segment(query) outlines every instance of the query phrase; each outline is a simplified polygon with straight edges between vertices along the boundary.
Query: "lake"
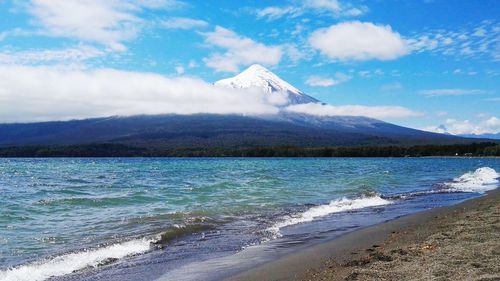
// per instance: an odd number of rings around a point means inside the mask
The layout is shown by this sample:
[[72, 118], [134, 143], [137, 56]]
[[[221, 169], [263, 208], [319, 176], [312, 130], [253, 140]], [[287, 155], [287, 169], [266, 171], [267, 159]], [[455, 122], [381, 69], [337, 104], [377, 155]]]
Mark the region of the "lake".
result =
[[204, 280], [214, 280], [273, 259], [299, 248], [330, 239], [356, 229], [427, 209], [457, 203], [498, 187], [500, 159], [494, 158], [51, 158], [47, 159], [0, 159], [0, 280], [45, 280], [53, 276], [58, 280], [113, 280], [117, 278], [121, 280], [198, 280], [202, 275]]

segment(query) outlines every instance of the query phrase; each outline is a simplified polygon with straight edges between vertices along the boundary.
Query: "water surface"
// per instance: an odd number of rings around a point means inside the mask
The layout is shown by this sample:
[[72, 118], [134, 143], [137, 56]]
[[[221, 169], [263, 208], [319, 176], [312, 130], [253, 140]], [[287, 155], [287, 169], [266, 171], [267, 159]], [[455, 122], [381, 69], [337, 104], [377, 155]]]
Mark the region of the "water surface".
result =
[[52, 276], [62, 280], [89, 280], [97, 276], [103, 280], [112, 280], [118, 276], [125, 280], [167, 279], [181, 276], [187, 280], [196, 280], [201, 269], [215, 272], [204, 277], [216, 279], [228, 274], [230, 261], [243, 257], [249, 266], [271, 259], [291, 249], [330, 238], [358, 228], [429, 208], [457, 203], [498, 186], [496, 171], [500, 171], [500, 160], [495, 158], [286, 158], [260, 159], [228, 158], [180, 158], [158, 159], [130, 158], [88, 159], [0, 159], [0, 280], [44, 280]]

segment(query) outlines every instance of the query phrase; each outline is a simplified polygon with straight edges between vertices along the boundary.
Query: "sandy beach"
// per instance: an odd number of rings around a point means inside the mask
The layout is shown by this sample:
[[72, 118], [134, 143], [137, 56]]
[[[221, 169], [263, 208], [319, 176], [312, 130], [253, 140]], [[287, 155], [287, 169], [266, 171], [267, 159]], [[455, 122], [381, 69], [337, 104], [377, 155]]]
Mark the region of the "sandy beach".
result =
[[333, 240], [290, 255], [233, 277], [228, 280], [500, 280], [500, 190], [494, 190], [484, 196], [452, 206], [433, 209], [356, 231]]

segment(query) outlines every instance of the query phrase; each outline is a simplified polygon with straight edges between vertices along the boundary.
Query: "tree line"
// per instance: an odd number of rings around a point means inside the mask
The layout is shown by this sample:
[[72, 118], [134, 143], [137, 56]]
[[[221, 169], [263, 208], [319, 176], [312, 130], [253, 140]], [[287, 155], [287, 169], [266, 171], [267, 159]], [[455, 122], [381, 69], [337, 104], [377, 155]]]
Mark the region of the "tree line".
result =
[[402, 146], [393, 145], [338, 147], [306, 147], [284, 146], [232, 148], [222, 147], [178, 148], [165, 148], [137, 147], [120, 144], [114, 144], [106, 143], [102, 144], [33, 146], [11, 147], [0, 148], [0, 157], [417, 157], [440, 156], [468, 156], [472, 157], [483, 156], [500, 156], [500, 144], [492, 142], [481, 142], [479, 143], [444, 145], [424, 145]]

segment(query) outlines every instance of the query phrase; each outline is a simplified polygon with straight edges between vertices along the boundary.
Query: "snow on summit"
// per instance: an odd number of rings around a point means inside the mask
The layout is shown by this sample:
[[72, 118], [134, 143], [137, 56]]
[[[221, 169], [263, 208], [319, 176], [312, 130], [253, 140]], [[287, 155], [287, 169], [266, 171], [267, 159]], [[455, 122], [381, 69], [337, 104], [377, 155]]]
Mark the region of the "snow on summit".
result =
[[216, 85], [229, 87], [237, 89], [243, 89], [256, 88], [266, 93], [270, 94], [278, 92], [284, 92], [288, 94], [288, 98], [289, 104], [300, 104], [304, 103], [319, 102], [314, 98], [307, 95], [279, 77], [266, 68], [258, 64], [254, 64], [236, 76], [229, 78], [220, 80], [214, 83]]

